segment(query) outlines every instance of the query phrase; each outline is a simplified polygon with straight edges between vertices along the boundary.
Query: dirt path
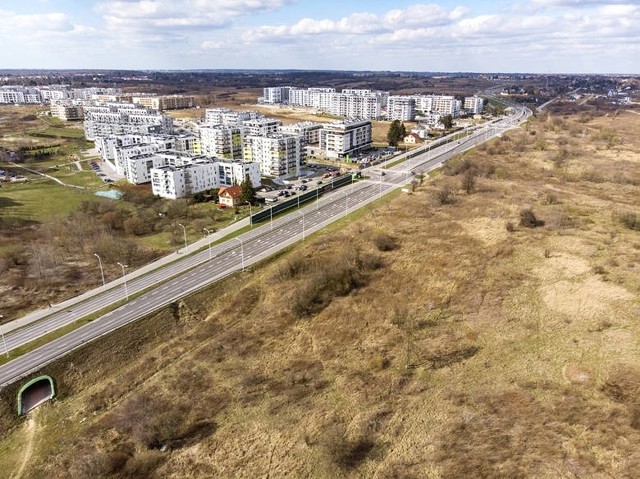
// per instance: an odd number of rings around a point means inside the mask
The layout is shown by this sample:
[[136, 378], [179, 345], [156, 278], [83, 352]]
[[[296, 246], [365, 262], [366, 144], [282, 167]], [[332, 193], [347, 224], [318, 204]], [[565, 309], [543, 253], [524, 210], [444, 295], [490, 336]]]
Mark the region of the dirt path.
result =
[[28, 420], [25, 426], [25, 441], [21, 457], [21, 462], [17, 470], [10, 475], [10, 479], [21, 479], [25, 469], [31, 457], [34, 447], [34, 443], [36, 424], [37, 411], [34, 411]]
[[11, 165], [25, 170], [37, 175], [45, 177], [63, 186], [75, 188], [80, 189], [85, 189], [84, 187], [65, 183], [58, 179], [54, 177], [44, 173], [25, 167], [17, 164], [13, 162], [10, 162]]

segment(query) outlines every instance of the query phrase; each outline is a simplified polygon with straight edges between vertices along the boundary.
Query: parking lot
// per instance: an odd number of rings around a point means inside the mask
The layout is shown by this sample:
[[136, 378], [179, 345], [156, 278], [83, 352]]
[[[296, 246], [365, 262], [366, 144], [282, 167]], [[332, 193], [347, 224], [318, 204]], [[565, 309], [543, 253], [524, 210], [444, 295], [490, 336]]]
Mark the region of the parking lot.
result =
[[339, 168], [321, 164], [310, 163], [304, 166], [302, 174], [298, 177], [283, 181], [283, 185], [273, 184], [266, 184], [257, 192], [257, 196], [264, 199], [267, 204], [288, 199], [302, 193], [313, 190], [321, 186], [335, 176], [340, 176]]

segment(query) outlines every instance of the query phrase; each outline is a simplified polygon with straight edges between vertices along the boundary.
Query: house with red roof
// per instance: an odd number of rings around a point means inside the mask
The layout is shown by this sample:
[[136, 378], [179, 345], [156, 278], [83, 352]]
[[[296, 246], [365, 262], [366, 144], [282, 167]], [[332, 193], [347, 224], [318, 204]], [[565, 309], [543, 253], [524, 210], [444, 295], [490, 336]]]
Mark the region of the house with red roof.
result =
[[242, 203], [242, 188], [237, 185], [227, 187], [221, 187], [218, 192], [219, 200], [219, 204], [224, 205], [230, 207], [236, 207]]

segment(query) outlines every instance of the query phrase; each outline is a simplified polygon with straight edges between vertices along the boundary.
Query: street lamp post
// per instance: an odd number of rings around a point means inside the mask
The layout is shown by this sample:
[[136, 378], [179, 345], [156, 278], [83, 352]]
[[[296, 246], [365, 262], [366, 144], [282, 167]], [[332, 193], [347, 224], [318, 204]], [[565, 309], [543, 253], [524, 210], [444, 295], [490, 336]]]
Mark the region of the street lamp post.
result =
[[187, 249], [187, 244], [186, 229], [184, 225], [180, 224], [177, 225], [182, 228], [183, 232], [184, 241], [185, 249], [185, 254]]
[[103, 286], [104, 288], [106, 285], [104, 273], [103, 265], [101, 259], [101, 258], [98, 254], [94, 253], [94, 257], [95, 256], [98, 258], [101, 274]]
[[250, 201], [247, 201], [248, 207], [249, 205], [250, 215], [249, 220], [250, 224], [250, 228], [253, 229], [252, 206]]
[[270, 206], [270, 231], [273, 231], [273, 206]]
[[345, 191], [345, 206], [344, 217], [346, 217], [347, 216], [348, 202], [347, 203], [348, 198], [346, 194], [346, 189]]
[[305, 213], [299, 210], [298, 211], [302, 216], [302, 241], [306, 240], [305, 239]]
[[208, 245], [209, 257], [210, 261], [212, 259], [211, 240], [210, 236], [211, 232], [209, 229], [205, 228], [203, 228], [203, 231], [205, 231], [207, 235], [208, 241]]
[[242, 271], [244, 271], [245, 270], [244, 255], [243, 241], [238, 237], [234, 237], [233, 239], [237, 240], [240, 242], [241, 248], [241, 259]]
[[[2, 332], [2, 339], [5, 351], [5, 353], [7, 358], [9, 357], [9, 353], [5, 337], [4, 332]], [[0, 315], [0, 320], [1, 320], [5, 317], [2, 315]], [[2, 326], [4, 326], [3, 324]]]
[[122, 268], [123, 282], [124, 286], [125, 296], [126, 301], [130, 300], [129, 299], [128, 290], [126, 280], [125, 268], [129, 266], [127, 265], [123, 265], [122, 263], [118, 262], [116, 263]]

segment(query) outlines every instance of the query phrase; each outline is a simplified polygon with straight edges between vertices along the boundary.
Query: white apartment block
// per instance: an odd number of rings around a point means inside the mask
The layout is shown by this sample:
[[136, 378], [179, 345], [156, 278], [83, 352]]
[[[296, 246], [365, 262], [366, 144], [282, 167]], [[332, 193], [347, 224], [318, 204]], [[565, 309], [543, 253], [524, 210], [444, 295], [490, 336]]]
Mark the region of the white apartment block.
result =
[[293, 87], [287, 86], [278, 86], [274, 87], [267, 87], [263, 89], [263, 97], [259, 99], [262, 103], [271, 104], [277, 104], [282, 103], [287, 104], [289, 101], [289, 94]]
[[145, 143], [126, 146], [117, 149], [115, 157], [115, 169], [118, 174], [125, 176], [130, 183], [137, 184], [145, 183], [150, 181], [149, 172], [151, 168], [161, 164], [156, 158], [155, 154], [159, 151], [159, 145], [155, 144]]
[[443, 115], [451, 115], [456, 118], [460, 113], [462, 102], [458, 100], [453, 96], [445, 95], [419, 95], [417, 96], [413, 96], [416, 102], [416, 110], [426, 113], [437, 113]]
[[259, 187], [261, 183], [258, 165], [254, 163], [246, 163], [238, 161], [228, 161], [194, 157], [191, 163], [167, 161], [165, 165], [153, 167], [150, 171], [152, 190], [154, 194], [164, 198], [175, 199], [215, 188], [242, 183], [248, 175], [254, 187]]
[[132, 104], [123, 103], [103, 106], [84, 107], [84, 129], [86, 139], [93, 140], [97, 137], [131, 133], [154, 134], [173, 134], [173, 119], [154, 110], [148, 110]]
[[37, 104], [42, 103], [42, 99], [39, 88], [18, 86], [4, 86], [0, 88], [0, 104]]
[[199, 137], [200, 136], [186, 133], [179, 135], [173, 137], [175, 144], [174, 149], [181, 152], [185, 152], [193, 154], [198, 155], [202, 154], [202, 151]]
[[81, 120], [84, 118], [84, 113], [83, 106], [79, 102], [66, 99], [62, 100], [51, 100], [50, 105], [50, 111], [51, 115], [64, 121]]
[[279, 130], [282, 125], [282, 121], [270, 118], [257, 118], [255, 119], [246, 120], [242, 122], [242, 127], [246, 136], [264, 136], [278, 133]]
[[304, 137], [301, 135], [296, 135], [280, 133], [267, 136], [246, 136], [243, 151], [243, 157], [246, 162], [255, 162], [259, 164], [260, 172], [264, 176], [277, 178], [291, 176], [299, 176], [301, 167], [305, 161]]
[[4, 103], [13, 104], [34, 104], [47, 103], [53, 100], [75, 99], [78, 100], [90, 100], [93, 95], [104, 93], [114, 94], [121, 93], [120, 89], [91, 88], [81, 89], [71, 89], [66, 85], [52, 85], [36, 87], [27, 87], [20, 85], [8, 85], [0, 87], [0, 104]]
[[[356, 118], [373, 119], [381, 117], [381, 113], [387, 102], [388, 92], [384, 92], [358, 89], [346, 89], [339, 93], [333, 88], [309, 88], [305, 90], [289, 87], [270, 87], [274, 88], [287, 88], [288, 104], [313, 108], [317, 110], [348, 118]], [[271, 102], [275, 103], [277, 98], [275, 94], [270, 97]]]
[[480, 114], [483, 112], [484, 100], [476, 95], [471, 97], [464, 97], [464, 104], [463, 108], [470, 113], [475, 114]]
[[410, 121], [415, 120], [415, 115], [416, 103], [415, 98], [408, 96], [389, 96], [387, 106], [387, 116], [389, 120]]
[[325, 124], [320, 135], [320, 149], [326, 157], [333, 158], [343, 158], [347, 156], [355, 154], [363, 150], [370, 148], [372, 144], [372, 125], [370, 120], [360, 120], [358, 121], [352, 121], [334, 122]]
[[210, 109], [206, 109], [203, 123], [207, 125], [224, 125], [241, 126], [243, 121], [261, 118], [261, 114], [255, 111], [234, 111], [227, 108], [214, 108]]
[[203, 125], [198, 127], [198, 131], [200, 140], [201, 153], [207, 156], [213, 156], [222, 158], [237, 159], [242, 159], [242, 149], [243, 129], [237, 126], [223, 125]]
[[288, 125], [284, 125], [280, 127], [280, 131], [284, 133], [300, 135], [304, 136], [305, 144], [315, 144], [319, 143], [320, 137], [320, 131], [322, 130], [323, 124], [309, 121], [307, 121], [297, 123]]
[[217, 176], [218, 186], [227, 186], [240, 185], [245, 179], [248, 176], [253, 187], [256, 188], [261, 185], [261, 177], [259, 164], [255, 162], [233, 161], [229, 161], [216, 159], [215, 163], [218, 169]]
[[102, 137], [97, 137], [95, 141], [95, 148], [103, 160], [111, 163], [115, 163], [118, 151], [123, 148], [143, 144], [152, 144], [156, 146], [155, 151], [173, 149], [178, 149], [176, 142], [176, 137], [163, 135], [127, 134], [113, 135]]

